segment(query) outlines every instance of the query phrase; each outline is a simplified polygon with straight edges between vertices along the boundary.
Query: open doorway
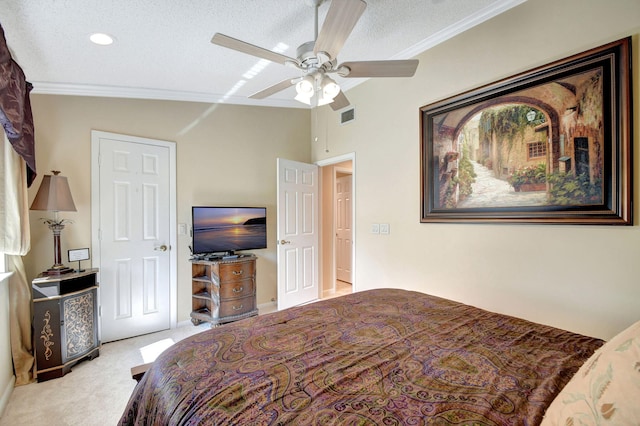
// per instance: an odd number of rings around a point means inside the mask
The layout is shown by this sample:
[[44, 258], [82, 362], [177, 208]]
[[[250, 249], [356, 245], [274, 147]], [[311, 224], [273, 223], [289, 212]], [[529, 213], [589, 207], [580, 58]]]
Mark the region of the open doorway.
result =
[[355, 228], [354, 224], [355, 192], [355, 153], [318, 162], [321, 173], [321, 193], [320, 197], [321, 213], [321, 233], [320, 237], [321, 255], [320, 263], [321, 295], [323, 299], [355, 292]]

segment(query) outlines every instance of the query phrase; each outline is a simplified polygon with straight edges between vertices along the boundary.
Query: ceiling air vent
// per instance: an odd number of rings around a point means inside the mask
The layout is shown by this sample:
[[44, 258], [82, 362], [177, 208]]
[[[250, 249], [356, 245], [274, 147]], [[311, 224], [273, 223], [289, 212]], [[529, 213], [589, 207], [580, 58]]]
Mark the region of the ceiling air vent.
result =
[[340, 114], [340, 123], [342, 124], [346, 124], [354, 120], [355, 118], [355, 108], [351, 108], [344, 111]]

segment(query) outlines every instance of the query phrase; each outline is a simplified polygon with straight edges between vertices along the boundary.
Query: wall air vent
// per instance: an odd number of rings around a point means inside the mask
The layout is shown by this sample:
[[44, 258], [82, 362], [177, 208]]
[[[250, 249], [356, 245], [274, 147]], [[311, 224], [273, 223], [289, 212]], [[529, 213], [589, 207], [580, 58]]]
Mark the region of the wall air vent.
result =
[[346, 124], [354, 120], [355, 118], [355, 108], [350, 108], [340, 113], [340, 123], [342, 124]]

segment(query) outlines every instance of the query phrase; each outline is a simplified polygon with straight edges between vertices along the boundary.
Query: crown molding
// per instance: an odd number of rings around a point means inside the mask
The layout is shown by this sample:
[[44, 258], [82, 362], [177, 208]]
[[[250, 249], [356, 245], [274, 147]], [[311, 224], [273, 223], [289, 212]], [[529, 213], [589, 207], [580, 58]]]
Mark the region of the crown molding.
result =
[[208, 103], [222, 103], [244, 105], [266, 106], [288, 108], [301, 108], [305, 109], [309, 107], [294, 100], [273, 99], [259, 100], [236, 96], [228, 96], [208, 93], [141, 88], [110, 86], [42, 82], [34, 81], [32, 94], [58, 95], [121, 98], [178, 101]]
[[[389, 59], [395, 60], [410, 59], [480, 24], [512, 8], [524, 3], [529, 0], [504, 0], [493, 3], [489, 6], [450, 26], [438, 32], [393, 56]], [[348, 81], [342, 82], [340, 84], [342, 90], [346, 91], [368, 80], [368, 78], [362, 78], [360, 79], [348, 79]]]
[[526, 2], [528, 0], [503, 0], [494, 3], [483, 9], [454, 24], [449, 26], [396, 55], [390, 59], [407, 59], [412, 58], [431, 48], [444, 42], [480, 24], [501, 14], [510, 9]]

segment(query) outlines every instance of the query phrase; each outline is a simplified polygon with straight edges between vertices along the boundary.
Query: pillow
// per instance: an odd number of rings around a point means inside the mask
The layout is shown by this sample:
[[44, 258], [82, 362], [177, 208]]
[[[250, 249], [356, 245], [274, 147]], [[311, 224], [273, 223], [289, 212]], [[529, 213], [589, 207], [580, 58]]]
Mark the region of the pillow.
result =
[[585, 363], [551, 403], [540, 426], [559, 425], [563, 426], [594, 425], [640, 425], [640, 320], [611, 339], [595, 352]]

